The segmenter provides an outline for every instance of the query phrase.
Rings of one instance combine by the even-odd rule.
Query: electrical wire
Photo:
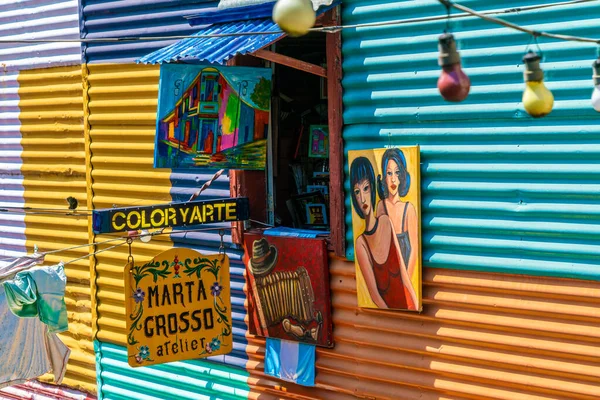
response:
[[[445,15],[369,23],[317,27],[311,28],[310,32],[319,32],[332,33],[347,29],[391,26],[415,23],[430,22],[442,20],[464,18],[473,16],[533,35],[543,36],[566,41],[575,41],[600,44],[600,39],[548,33],[535,31],[492,17],[492,15],[505,15],[529,11],[586,3],[600,0],[574,0],[545,4],[520,7],[513,7],[508,9],[479,12],[447,0],[437,0],[443,4],[464,12],[460,14]],[[280,30],[270,31],[242,32],[204,34],[190,35],[119,37],[64,39],[26,39],[0,38],[0,43],[110,43],[144,41],[154,41],[177,40],[193,38],[200,39],[248,36],[275,35],[286,34]]]
[[[121,240],[123,240],[125,244],[128,238],[136,239],[149,236],[158,236],[170,234],[182,234],[194,232],[219,231],[231,228],[222,227],[214,227],[179,230],[173,230],[167,231],[163,228],[157,231],[130,236],[129,235],[116,237],[102,241],[67,247],[49,251],[37,252],[38,255],[43,256],[60,253],[62,253],[81,248],[92,246],[97,246]],[[20,257],[2,257],[2,261],[10,261],[18,259]],[[94,255],[98,253],[89,253],[75,260],[77,260]]]
[[[98,250],[92,253],[70,260],[67,262],[63,262],[61,263],[65,266],[83,259],[99,254],[103,252],[108,251],[113,249],[124,245],[128,243],[124,240],[123,242],[109,247],[105,249]]]
[[[110,239],[100,242],[89,243],[87,244],[74,246],[55,250],[43,252],[39,252],[38,254],[43,255],[47,255],[65,252],[85,247],[101,245],[104,244],[120,240],[125,240],[128,238],[126,237],[117,237],[119,238],[114,238]]]
[[[550,33],[528,29],[516,24],[511,23],[501,19],[490,16],[453,2],[448,0],[438,0],[442,5],[449,7],[453,7],[466,13],[496,24],[532,35],[535,38],[540,37],[544,37],[567,41],[589,43],[600,45],[600,39],[559,34]],[[580,0],[580,2],[595,1],[593,0]]]
[[[249,221],[258,225],[260,225],[268,228],[272,228],[275,226],[264,222],[252,219],[249,220]]]

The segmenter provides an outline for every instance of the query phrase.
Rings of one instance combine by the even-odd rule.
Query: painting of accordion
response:
[[[246,279],[248,286],[249,314],[249,332],[256,335],[295,341],[327,347],[333,347],[331,308],[327,249],[324,239],[313,239],[271,236],[245,233],[244,237],[245,249],[244,261],[246,268]]]

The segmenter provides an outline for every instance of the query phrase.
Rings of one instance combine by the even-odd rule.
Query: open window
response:
[[[325,33],[319,32],[296,38],[284,38],[268,48],[254,52],[252,57],[237,57],[230,65],[271,66],[273,74],[270,135],[266,176],[260,172],[238,171],[232,173],[232,195],[250,197],[252,219],[272,225],[304,230],[309,229],[329,238],[330,251],[344,257],[344,250],[343,159],[341,132],[342,125],[341,72],[341,41],[339,33]],[[322,15],[318,22],[323,25],[338,25],[339,19],[337,8]],[[241,243],[241,231],[233,239]]]

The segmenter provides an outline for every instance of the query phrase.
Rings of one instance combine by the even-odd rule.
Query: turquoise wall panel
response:
[[[203,360],[195,360],[183,362],[176,362],[134,369],[128,366],[126,349],[120,346],[96,341],[95,346],[97,353],[104,355],[98,358],[98,372],[99,378],[102,382],[102,390],[98,392],[99,400],[126,400],[137,399],[142,400],[175,399],[198,400],[221,399],[234,400],[248,398],[249,390],[247,383],[248,373],[238,368],[226,367],[217,363]]]
[[[464,68],[472,82],[471,95],[462,103],[447,103],[440,96],[435,86],[440,72],[437,62],[437,39],[447,25],[444,20],[343,30],[344,137],[346,150],[420,144],[421,148],[423,266],[592,279],[600,279],[597,261],[600,250],[600,183],[600,115],[592,109],[590,99],[593,87],[591,64],[597,56],[597,46],[539,38],[547,86],[555,95],[555,107],[550,115],[542,119],[533,119],[525,113],[521,100],[523,88],[522,58],[528,48],[537,49],[528,35],[473,17],[453,20],[450,25],[460,48]],[[499,15],[503,19],[538,30],[593,37],[600,31],[600,7],[594,2]],[[405,1],[380,1],[346,0],[343,9],[343,24],[358,24],[443,16],[447,10],[435,0]],[[479,11],[486,11],[553,3],[549,1],[529,1],[465,0],[460,3]],[[346,194],[348,258],[353,259],[349,185],[346,180]]]

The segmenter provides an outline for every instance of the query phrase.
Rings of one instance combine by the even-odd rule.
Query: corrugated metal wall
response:
[[[251,340],[250,348],[256,349],[249,361],[252,390],[273,394],[280,398],[325,399],[436,399],[510,400],[549,399],[597,399],[600,395],[600,351],[597,344],[600,339],[600,312],[597,305],[600,300],[600,286],[596,282],[431,268],[425,268],[423,297],[424,312],[420,314],[361,309],[357,308],[354,263],[337,259],[330,262],[335,348],[331,350],[317,349],[316,388],[305,388],[264,377],[264,339]]]
[[[21,122],[22,168],[25,205],[34,208],[57,208],[68,209],[67,197],[72,196],[78,200],[82,208],[86,207],[85,159],[83,129],[83,103],[80,65],[68,67],[59,67],[21,71],[19,75],[19,118]],[[87,258],[67,265],[66,270],[68,281],[65,296],[69,314],[69,330],[60,337],[71,350],[68,369],[63,384],[88,391],[95,391],[95,361],[91,336],[91,310],[89,264]],[[42,252],[90,243],[87,230],[88,219],[85,213],[80,217],[63,215],[29,214],[25,217],[27,245],[29,252],[37,244]],[[87,254],[88,248],[84,247],[72,251],[49,255],[45,260],[47,264],[55,264],[62,260],[67,261]]]
[[[21,173],[22,160],[21,156],[22,152],[18,103],[18,71],[2,71],[0,78],[0,201],[0,207],[24,207],[23,188],[23,177]],[[11,258],[26,253],[25,240],[25,228],[24,213],[8,213],[2,212],[0,216],[0,264],[9,262]]]
[[[461,104],[444,102],[435,87],[440,70],[437,64],[437,38],[445,28],[445,21],[423,22],[402,25],[345,30],[343,34],[344,76],[344,138],[347,150],[395,145],[421,145],[423,249],[424,264],[431,267],[509,272],[600,280],[600,270],[597,265],[600,243],[598,196],[598,151],[600,143],[600,115],[591,108],[591,63],[597,56],[596,46],[539,39],[543,51],[547,85],[555,95],[554,112],[542,119],[534,119],[525,114],[521,101],[523,88],[521,60],[531,37],[473,17],[451,21],[451,28],[458,42],[465,70],[472,80],[471,95]],[[600,27],[600,7],[591,2],[502,15],[507,20],[539,30],[595,37]],[[446,9],[435,0],[409,1],[378,1],[350,0],[344,2],[343,17],[345,24],[364,23],[444,15]],[[496,0],[462,2],[480,11],[552,3],[548,1]],[[353,258],[352,230],[348,228],[349,258]],[[350,228],[350,214],[346,216]]]
[[[157,170],[152,168],[158,91],[159,67],[132,64],[134,59],[167,44],[163,42],[140,42],[115,45],[95,45],[84,48],[86,63],[84,70],[88,101],[86,105],[92,169],[92,202],[94,208],[109,208],[114,206],[145,205],[174,201],[185,201],[206,181],[210,179],[215,171],[199,171],[192,173],[165,169]],[[232,249],[228,250],[231,259],[232,299],[234,330],[234,350],[230,355],[214,357],[209,361],[185,362],[134,370],[127,365],[125,354],[125,319],[122,273],[127,257],[126,246],[97,256],[99,315],[99,332],[97,341],[99,397],[106,399],[130,399],[133,393],[142,393],[155,399],[219,397],[224,398],[247,398],[248,392],[244,369],[246,362],[245,316],[241,252]],[[216,5],[217,2],[193,1],[108,2],[83,1],[83,35],[89,37],[189,34],[192,30],[182,17]],[[187,246],[206,253],[216,253],[221,239],[217,231],[165,235],[153,238],[149,244],[134,243],[133,255],[140,263],[173,246]],[[225,174],[200,196],[205,199],[229,197],[229,179]],[[224,239],[229,248],[231,240],[228,228]],[[198,373],[207,374],[200,380]]]
[[[600,368],[598,353],[600,283],[593,281],[473,271],[480,270],[595,278],[599,269],[592,267],[597,245],[595,206],[598,189],[593,182],[597,163],[594,150],[598,143],[597,114],[588,106],[592,88],[589,67],[596,56],[594,48],[569,44],[543,44],[548,82],[556,97],[556,109],[547,119],[533,120],[525,115],[519,102],[523,88],[520,61],[528,39],[479,20],[465,19],[452,23],[473,88],[469,100],[459,105],[442,102],[435,87],[438,74],[436,40],[446,23],[434,22],[344,31],[344,113],[346,150],[420,143],[422,150],[422,168],[424,264],[424,312],[419,314],[360,309],[356,307],[355,270],[353,262],[331,259],[331,276],[335,349],[317,351],[317,391],[266,379],[262,373],[264,356],[263,339],[251,339],[251,384],[262,390],[291,398],[464,399],[598,399]],[[443,15],[446,10],[435,1],[345,1],[342,23],[349,24]],[[550,9],[506,18],[541,29],[594,36],[600,12],[590,4]],[[524,1],[476,1],[462,2],[478,10],[522,6]]]
[[[0,49],[2,64],[0,139],[0,183],[0,201],[4,204],[23,207],[68,209],[67,197],[74,196],[84,208],[86,196],[80,46],[77,42],[55,42],[38,44],[2,43]],[[69,314],[69,331],[60,336],[72,351],[63,384],[79,389],[93,391],[95,387],[95,367],[91,335],[89,267],[86,260],[66,266],[67,280],[66,300]],[[39,214],[24,214],[2,213],[0,232],[0,257],[19,255],[32,250],[36,243],[42,252],[88,243],[87,219]],[[79,37],[78,0],[11,0],[0,3],[0,37],[19,39],[71,39]],[[78,257],[87,253],[87,248],[46,257],[47,264]]]
[[[82,35],[87,38],[122,37],[136,37],[186,35],[195,32],[198,28],[192,28],[183,16],[196,14],[209,7],[216,7],[219,0],[146,0],[142,1],[132,0],[80,0],[82,5]],[[99,43],[89,44],[85,49],[85,55],[87,62],[98,63],[132,63],[140,57],[174,42],[167,40],[153,40],[155,41],[125,42],[116,44],[110,43]]]

